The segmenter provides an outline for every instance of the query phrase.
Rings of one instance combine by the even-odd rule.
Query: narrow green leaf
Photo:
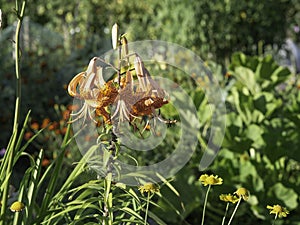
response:
[[[16,149],[17,152],[18,150],[19,149],[21,144],[24,137],[24,134],[26,130],[27,125],[31,111],[32,110],[29,110],[26,116],[24,121],[23,126],[19,135],[19,137],[17,141],[15,149]]]
[[[157,215],[150,211],[148,211],[149,217],[151,218],[160,225],[167,225],[165,222],[160,219]]]
[[[171,185],[169,181],[168,181],[162,176],[158,173],[155,174],[162,180],[160,181],[164,181],[162,182],[167,185],[172,192],[179,197],[180,196],[179,192],[175,189],[175,187]]]
[[[44,156],[44,152],[43,149],[41,149],[37,158],[34,166],[29,184],[29,187],[27,192],[28,206],[27,208],[28,212],[28,217],[26,222],[27,224],[31,223],[31,219],[34,213],[34,205],[35,203],[38,190],[37,187],[41,172],[42,165],[42,161]]]
[[[138,213],[131,209],[127,207],[122,207],[124,208],[120,208],[120,210],[126,212],[126,213],[131,215],[143,222],[143,219]]]

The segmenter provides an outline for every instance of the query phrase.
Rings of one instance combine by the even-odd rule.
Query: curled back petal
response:
[[[81,83],[85,76],[85,72],[80,72],[82,73],[77,74],[70,82],[68,86],[68,92],[70,96],[75,97],[79,97],[80,94],[77,91],[77,86]]]

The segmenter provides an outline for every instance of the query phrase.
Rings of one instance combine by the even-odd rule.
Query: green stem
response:
[[[276,225],[275,224],[278,214],[276,214],[274,219],[272,225]]]
[[[263,56],[263,44],[264,44],[263,40],[260,40],[258,43],[258,56]]]
[[[209,185],[206,193],[204,204],[203,210],[202,219],[201,225],[205,224],[204,223],[205,214],[206,208],[208,197],[209,192],[211,188],[211,185]]]
[[[113,223],[112,205],[112,196],[111,187],[112,177],[112,173],[108,173],[106,177],[105,178],[105,186],[104,201],[103,218],[103,225],[112,225]]]
[[[145,216],[144,225],[147,225],[147,221],[149,206],[150,196],[150,192],[148,192],[147,198],[146,209]]]
[[[15,112],[13,128],[13,131],[16,131],[18,127],[20,110],[21,92],[21,83],[20,64],[19,65],[20,57],[20,48],[19,44],[20,40],[20,33],[25,10],[26,0],[23,0],[20,12],[18,10],[18,1],[16,0],[16,8],[18,19],[15,36],[15,63],[16,83],[17,81],[16,90],[16,97]]]
[[[236,212],[242,199],[242,198],[241,196],[234,210],[228,223],[228,225],[230,225],[230,223],[231,223]]]
[[[223,225],[225,224],[226,217],[228,212],[229,205],[229,201],[226,206],[225,213],[223,217],[222,224]]]
[[[22,1],[21,9],[19,12],[18,4],[18,0],[16,0],[16,11],[18,19],[15,36],[15,61],[16,83],[16,93],[15,112],[13,126],[13,139],[9,146],[7,150],[7,154],[9,154],[8,164],[7,165],[6,172],[6,176],[7,178],[5,184],[3,188],[1,205],[1,214],[0,225],[4,224],[6,217],[7,202],[10,179],[10,178],[12,171],[13,164],[15,153],[15,143],[17,132],[18,127],[20,110],[21,90],[21,79],[19,62],[20,56],[19,42],[20,38],[20,33],[23,19],[25,10],[26,0]]]

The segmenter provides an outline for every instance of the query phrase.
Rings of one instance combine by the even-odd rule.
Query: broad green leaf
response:
[[[281,183],[276,183],[272,188],[271,186],[270,191],[274,193],[277,199],[282,200],[280,201],[284,202],[285,206],[289,208],[290,210],[293,209],[297,208],[298,204],[298,196],[296,192],[291,188],[289,188],[285,186]]]
[[[261,59],[257,67],[256,72],[255,70],[258,79],[265,80],[270,80],[273,72],[278,66],[274,61],[271,55],[267,55],[267,56]]]
[[[237,79],[240,82],[249,89],[249,91],[253,94],[254,94],[261,90],[260,89],[256,82],[255,75],[253,71],[251,69],[244,67],[238,66],[240,67],[236,67],[234,71],[234,75]]]
[[[262,137],[261,135],[264,133],[263,129],[259,126],[255,124],[250,124],[252,125],[249,125],[246,129],[245,133],[246,137],[253,141],[253,142],[257,141],[261,141]]]

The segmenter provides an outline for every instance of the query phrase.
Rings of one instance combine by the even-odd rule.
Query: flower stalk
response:
[[[13,132],[17,131],[19,120],[20,109],[21,93],[21,82],[20,63],[19,65],[20,57],[20,33],[23,20],[24,16],[25,8],[26,4],[26,0],[23,0],[22,3],[20,11],[19,12],[18,5],[18,1],[16,1],[16,11],[18,19],[15,36],[15,72],[17,85],[16,86],[16,97],[15,112],[13,128]]]
[[[211,188],[211,183],[208,187],[205,197],[204,203],[202,216],[202,220],[201,225],[205,224],[204,223],[206,209],[208,197],[209,192]]]
[[[234,193],[235,196],[239,198],[239,199],[235,208],[228,223],[228,225],[230,225],[237,210],[242,200],[247,201],[248,201],[248,200],[250,196],[250,192],[245,188],[241,187],[237,189]]]
[[[225,223],[226,217],[228,212],[229,206],[229,201],[226,205],[226,207],[224,215],[222,220],[222,224],[220,225],[224,225]]]
[[[278,214],[276,214],[274,219],[272,225],[276,225],[275,224]]]
[[[104,201],[103,216],[103,220],[102,225],[112,225],[113,223],[112,203],[112,194],[111,190],[112,178],[112,173],[108,173],[106,177],[105,178],[105,186]]]
[[[16,8],[15,8],[17,15],[18,20],[16,28],[15,37],[15,64],[16,86],[16,93],[15,112],[13,126],[13,134],[10,142],[8,146],[6,154],[8,154],[8,162],[6,170],[6,180],[3,186],[1,205],[1,212],[0,225],[4,224],[5,222],[7,207],[8,194],[9,190],[10,178],[12,171],[13,164],[15,153],[15,143],[17,132],[19,122],[20,112],[21,90],[21,78],[19,60],[20,62],[20,48],[19,44],[20,40],[20,33],[25,11],[26,0],[22,1],[21,7],[19,10],[19,4],[18,0],[16,0]]]
[[[226,224],[225,223],[226,218],[228,211],[229,207],[229,203],[233,203],[234,204],[239,201],[239,199],[236,195],[228,194],[221,194],[219,197],[221,201],[227,202],[224,217],[223,215],[222,225]]]
[[[200,176],[199,180],[204,186],[208,186],[208,188],[205,197],[203,209],[202,216],[202,220],[201,225],[205,224],[204,223],[206,207],[207,205],[208,195],[212,185],[221,185],[223,183],[223,179],[219,177],[217,176],[219,175],[212,175],[204,174]]]
[[[240,197],[239,201],[238,201],[234,210],[228,223],[228,225],[230,225],[237,210],[239,206],[242,199],[242,197]]]
[[[149,208],[150,196],[150,192],[148,192],[147,195],[146,210],[145,214],[144,225],[147,225],[148,212]]]
[[[159,193],[159,188],[153,183],[145,183],[145,184],[139,187],[138,189],[142,195],[146,192],[147,194],[146,208],[144,221],[144,225],[147,225],[147,223],[149,207],[150,200],[153,195],[153,194],[158,193]]]

